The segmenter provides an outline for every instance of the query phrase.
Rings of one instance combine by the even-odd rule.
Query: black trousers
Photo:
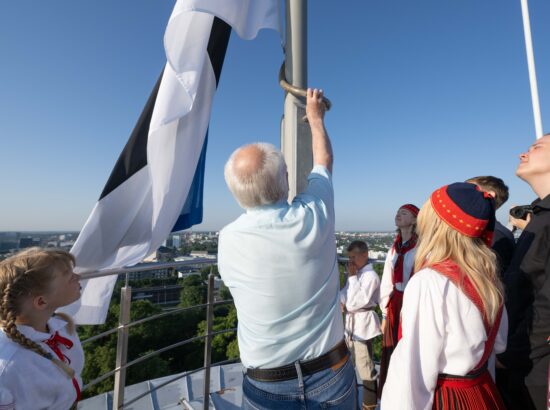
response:
[[[546,407],[539,409],[534,404],[529,391],[525,384],[524,376],[520,372],[496,368],[496,384],[500,394],[508,410],[547,410]]]

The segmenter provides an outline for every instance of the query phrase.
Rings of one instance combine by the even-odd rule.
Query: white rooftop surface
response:
[[[125,404],[141,395],[145,395],[138,400],[124,407],[125,410],[203,410],[203,386],[204,370],[191,374],[181,373],[139,383],[125,388]],[[240,362],[221,366],[215,366],[211,368],[210,379],[210,392],[209,409],[234,410],[241,408],[242,394],[243,367]],[[113,391],[81,401],[78,405],[78,410],[113,410]],[[166,384],[153,392],[148,393],[152,388]],[[359,395],[358,400],[362,400],[362,389],[358,388]],[[362,383],[357,374],[357,384]],[[380,366],[375,365],[377,372]]]
[[[197,410],[203,408],[203,384],[204,372],[200,371],[194,374],[186,375],[182,373],[139,383],[125,388],[125,404],[140,395],[145,394],[143,397],[131,404],[123,407],[129,410],[153,410],[192,409]],[[210,382],[210,409],[225,409],[229,410],[240,409],[242,398],[242,390],[243,368],[241,362],[222,366],[211,367]],[[81,401],[78,406],[78,410],[112,410],[113,400],[113,392],[109,392]],[[178,379],[152,392],[146,392],[173,379]]]

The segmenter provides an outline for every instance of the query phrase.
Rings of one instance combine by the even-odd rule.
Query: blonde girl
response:
[[[79,398],[82,384],[80,376],[83,367],[84,357],[81,345],[71,320],[65,315],[55,314],[56,310],[77,300],[80,296],[79,276],[72,271],[76,260],[70,253],[57,249],[31,248],[0,262],[0,384],[2,391],[0,398],[11,403],[4,402],[0,403],[0,408],[35,409],[66,410],[74,406]]]
[[[489,371],[494,368],[494,353],[502,352],[506,346],[507,319],[503,306],[503,291],[496,273],[495,257],[490,248],[495,219],[493,199],[473,184],[455,183],[436,190],[420,211],[417,223],[419,239],[415,261],[415,273],[405,290],[401,317],[400,340],[393,354],[382,398],[382,409],[484,409],[499,410],[505,408]]]

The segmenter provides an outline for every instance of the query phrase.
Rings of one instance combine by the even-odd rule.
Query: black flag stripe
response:
[[[218,85],[225,56],[231,32],[231,27],[222,20],[215,16],[207,48],[207,50],[216,79],[216,85]]]
[[[163,70],[133,130],[129,139],[120,155],[100,196],[100,200],[106,196],[140,170],[147,165],[147,146],[150,123],[157,96],[164,70]],[[231,31],[231,27],[221,19],[215,17],[211,31],[207,50],[216,79],[216,84],[218,84]]]
[[[138,120],[126,145],[120,155],[99,199],[100,200],[114,190],[133,175],[147,165],[147,147],[149,128],[156,100],[162,77],[162,72],[152,92],[149,97],[145,106]]]

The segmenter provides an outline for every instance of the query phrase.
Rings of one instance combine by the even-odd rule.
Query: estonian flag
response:
[[[168,23],[164,38],[167,63],[98,201],[71,251],[76,257],[78,272],[114,269],[136,264],[157,250],[170,232],[185,229],[202,221],[202,197],[207,134],[212,102],[220,75],[232,27],[244,39],[253,39],[261,28],[279,29],[279,0],[178,0]],[[62,310],[74,316],[78,324],[93,324],[105,322],[116,275],[82,281],[83,289],[81,300]]]

